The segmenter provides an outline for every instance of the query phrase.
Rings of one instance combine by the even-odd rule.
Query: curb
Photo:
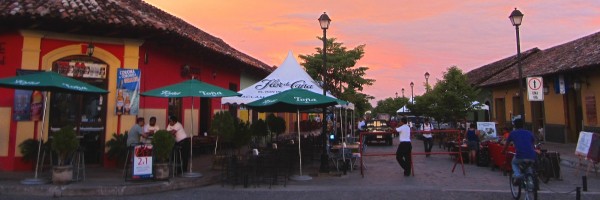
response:
[[[17,195],[29,195],[55,197],[80,196],[119,196],[134,195],[147,194],[175,190],[207,186],[218,182],[218,175],[213,174],[199,178],[173,178],[168,181],[160,182],[153,182],[136,184],[108,186],[96,185],[83,185],[73,184],[60,186],[58,185],[22,185],[18,184],[0,185],[0,194]]]

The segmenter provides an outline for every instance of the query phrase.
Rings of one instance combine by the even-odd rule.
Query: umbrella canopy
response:
[[[194,79],[192,79],[179,83],[163,87],[148,91],[141,94],[143,96],[148,96],[169,98],[184,97],[207,97],[211,98],[218,97],[241,96],[239,93],[232,91]]]
[[[42,72],[25,75],[6,78],[0,79],[0,87],[12,88],[16,89],[29,90],[35,90],[55,92],[82,93],[108,93],[108,91],[83,82],[64,76],[54,72],[49,71],[47,72]]]
[[[246,106],[258,111],[285,112],[295,112],[298,110],[304,110],[319,107],[326,106],[330,106],[338,104],[340,100],[330,97],[319,94],[303,89],[296,88],[281,92],[277,94],[263,98],[264,99],[257,100],[246,105]]]

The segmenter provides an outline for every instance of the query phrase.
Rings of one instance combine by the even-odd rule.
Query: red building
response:
[[[49,98],[44,134],[68,124],[74,125],[81,136],[88,164],[106,165],[104,143],[111,138],[113,133],[124,133],[135,123],[135,118],[155,116],[160,127],[165,128],[167,115],[179,116],[189,134],[192,123],[197,127],[194,136],[209,129],[211,115],[221,108],[220,99],[195,99],[195,112],[191,114],[191,100],[175,98],[169,99],[146,97],[124,100],[140,106],[137,114],[117,115],[114,110],[118,98],[122,98],[117,90],[120,85],[117,81],[117,69],[135,69],[141,71],[140,92],[180,82],[193,77],[208,83],[236,91],[240,90],[240,80],[258,80],[274,70],[268,65],[233,48],[220,39],[206,33],[182,20],[139,0],[106,0],[84,1],[76,0],[54,1],[5,0],[0,2],[0,78],[9,77],[32,71],[54,71],[111,91],[105,95],[76,95],[65,93],[52,93]],[[39,100],[38,96],[0,87],[0,171],[30,170],[32,165],[22,161],[18,145],[30,137],[36,139],[42,124],[28,110],[30,104]],[[90,75],[81,75],[86,67]]]

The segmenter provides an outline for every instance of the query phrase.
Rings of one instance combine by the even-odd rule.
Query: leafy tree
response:
[[[471,86],[467,81],[467,77],[463,74],[462,70],[455,66],[451,66],[444,74],[444,80],[439,80],[433,89],[425,95],[426,99],[422,103],[426,107],[428,108],[424,113],[439,120],[447,122],[454,122],[460,119],[464,119],[467,115],[467,112],[473,110],[471,103],[476,100],[479,90]],[[421,104],[418,100],[416,104]]]
[[[235,131],[235,125],[234,120],[230,113],[224,111],[220,111],[215,114],[211,123],[210,132],[211,134],[216,135],[224,142],[231,142],[234,137]]]
[[[304,66],[308,74],[315,80],[322,81],[324,75],[326,78],[325,85],[327,90],[333,95],[341,99],[354,103],[356,108],[357,112],[361,113],[368,109],[368,100],[374,97],[360,93],[365,85],[370,86],[376,81],[373,79],[364,78],[369,67],[355,67],[356,63],[364,56],[364,44],[349,50],[345,47],[343,43],[336,42],[336,38],[329,38],[327,41],[327,72],[323,75],[323,59],[322,55],[323,49],[319,47],[315,48],[317,53],[309,55],[298,55],[303,61],[302,65]],[[322,41],[321,36],[316,38]]]
[[[243,146],[248,144],[251,138],[250,125],[249,123],[242,120],[236,117],[235,122],[235,136],[233,139],[233,144],[236,149],[238,149]]]
[[[269,135],[268,134],[268,130],[267,125],[264,120],[260,119],[259,119],[255,121],[250,125],[250,131],[252,135],[253,136],[257,136],[261,137]]]
[[[387,98],[383,100],[378,100],[377,105],[373,110],[373,112],[377,114],[382,113],[390,114],[391,115],[395,115],[397,110],[407,104],[408,100],[407,98],[398,97],[394,98]]]

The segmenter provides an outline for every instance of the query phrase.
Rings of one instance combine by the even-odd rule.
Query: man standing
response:
[[[399,134],[399,141],[400,141],[399,145],[397,149],[396,156],[397,161],[399,164],[404,170],[404,176],[410,176],[411,172],[411,155],[412,147],[410,139],[410,128],[407,124],[407,119],[406,117],[402,117],[400,121],[400,125],[396,130]]]
[[[433,136],[431,132],[433,129],[433,127],[430,122],[428,118],[427,118],[422,126],[424,147],[426,154],[427,152],[426,157],[430,157],[430,153],[432,149],[433,145]]]
[[[186,168],[187,170],[190,154],[190,139],[186,133],[181,123],[178,122],[177,117],[173,116],[169,116],[169,124],[166,129],[168,131],[175,136],[176,143],[176,147],[181,149],[182,165],[185,171]]]
[[[365,121],[362,117],[358,124],[358,128],[360,131],[364,130],[364,126],[366,125]]]
[[[140,137],[145,138],[147,137],[147,134],[143,132],[143,127],[145,123],[144,118],[140,117],[141,118],[137,118],[136,122],[128,132],[127,143],[128,146],[137,145],[135,144],[140,143]]]
[[[522,177],[522,173],[519,167],[520,164],[526,162],[535,162],[537,155],[534,149],[534,144],[535,140],[532,132],[527,130],[523,129],[523,120],[519,118],[514,120],[514,124],[515,130],[510,133],[508,138],[504,146],[503,152],[507,152],[506,151],[510,142],[514,143],[516,153],[513,158],[512,162],[513,178],[517,184]]]

